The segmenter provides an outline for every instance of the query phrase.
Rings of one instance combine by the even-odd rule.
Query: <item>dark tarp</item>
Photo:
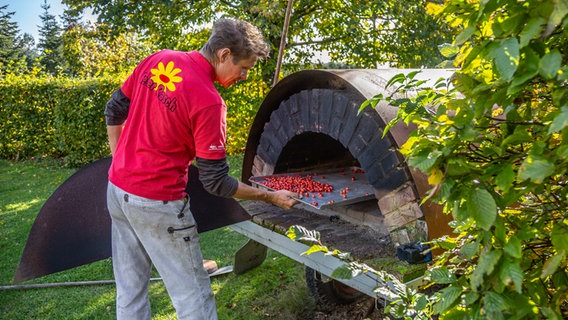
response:
[[[111,222],[106,203],[106,192],[108,180],[108,170],[112,161],[110,157],[96,161],[82,168],[65,181],[50,197],[43,206],[34,222],[13,281],[14,284],[111,257]],[[190,166],[188,184],[186,190],[190,198],[190,207],[201,233],[249,219],[251,218],[235,199],[214,196],[205,191],[198,177],[198,169],[194,166]]]

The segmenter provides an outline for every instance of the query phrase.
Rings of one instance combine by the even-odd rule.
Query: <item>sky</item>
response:
[[[44,0],[0,0],[0,6],[8,5],[8,6],[5,12],[16,12],[11,18],[11,21],[17,22],[21,34],[28,33],[32,35],[38,44],[39,36],[38,30],[41,23],[40,16],[44,10],[40,7],[44,4]],[[63,12],[65,7],[60,0],[47,0],[47,4],[50,5],[49,12],[57,18],[58,22],[61,22],[59,18]],[[89,20],[89,15],[85,14],[83,18]],[[93,20],[92,16],[90,19]]]

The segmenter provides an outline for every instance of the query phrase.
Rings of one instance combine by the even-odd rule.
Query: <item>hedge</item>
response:
[[[112,78],[91,79],[87,80],[46,77],[33,78],[29,77],[11,77],[0,82],[0,150],[0,157],[8,159],[25,159],[33,157],[44,157],[63,158],[68,166],[75,166],[82,165],[110,154],[106,145],[106,132],[103,113],[104,105],[113,90],[120,85],[120,80]]]
[[[9,159],[25,159],[42,157],[61,158],[68,167],[78,167],[109,155],[104,114],[104,106],[114,90],[120,86],[123,80],[121,77],[109,77],[82,79],[69,79],[61,77],[17,77],[13,76],[0,81],[0,158]],[[225,97],[228,107],[228,152],[233,154],[243,152],[250,126],[263,97],[268,89],[262,83],[252,80],[228,89],[220,88],[221,94]]]

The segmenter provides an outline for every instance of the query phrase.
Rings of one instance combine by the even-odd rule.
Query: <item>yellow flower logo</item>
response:
[[[182,70],[178,68],[174,68],[174,62],[170,61],[165,68],[163,62],[159,62],[157,69],[151,69],[151,73],[154,75],[151,78],[157,85],[155,89],[156,91],[162,84],[164,87],[164,92],[171,91],[175,91],[176,89],[175,83],[181,82],[182,78],[176,75]]]

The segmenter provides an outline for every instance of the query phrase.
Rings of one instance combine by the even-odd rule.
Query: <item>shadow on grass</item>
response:
[[[303,266],[269,249],[269,255],[262,265],[242,275],[230,274],[212,278],[212,287],[216,296],[219,319],[231,320],[278,319],[298,319],[314,308],[314,303],[305,286]],[[61,168],[56,161],[35,161],[13,162],[0,159],[0,286],[9,286],[16,269],[33,222],[44,202],[60,184],[73,174],[76,170]],[[115,319],[115,285],[106,285],[97,285],[0,291],[0,319]],[[204,257],[215,260],[220,267],[233,264],[234,254],[248,239],[227,227],[201,234],[201,244]],[[111,259],[105,259],[97,262],[25,282],[24,284],[57,283],[109,280],[113,279]],[[154,319],[175,319],[175,313],[162,281],[151,283],[150,294]],[[243,157],[229,158],[232,168],[232,175],[240,177],[238,170]]]

